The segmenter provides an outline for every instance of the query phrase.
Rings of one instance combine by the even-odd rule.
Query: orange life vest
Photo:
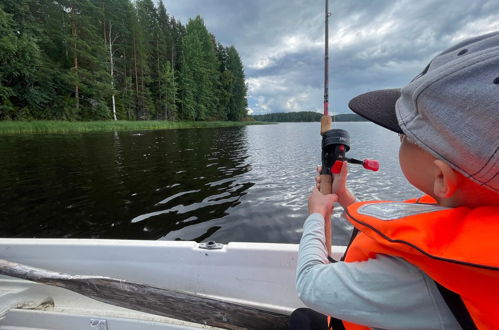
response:
[[[346,210],[347,218],[360,232],[348,247],[345,262],[362,261],[375,257],[378,253],[402,258],[421,269],[440,286],[460,296],[474,324],[481,329],[499,329],[499,207],[482,207],[471,209],[465,207],[447,208],[437,206],[431,197],[426,196],[421,199],[402,202],[381,201],[377,202],[362,202],[353,204]],[[358,329],[358,326],[344,322],[347,329]]]

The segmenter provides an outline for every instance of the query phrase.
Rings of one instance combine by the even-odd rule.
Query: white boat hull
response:
[[[295,273],[298,244],[250,243],[230,243],[214,250],[201,249],[197,242],[169,241],[140,241],[73,239],[1,239],[0,244],[0,258],[44,269],[72,274],[105,276],[172,290],[201,294],[236,303],[282,313],[289,313],[296,308],[303,306],[295,292]],[[138,329],[186,329],[200,327],[193,324],[104,304],[63,289],[0,276],[0,308],[18,300],[34,304],[48,297],[55,303],[46,305],[44,310],[11,309],[0,323],[0,329],[17,329],[14,327],[56,329]],[[346,247],[333,247],[334,257],[339,258]]]

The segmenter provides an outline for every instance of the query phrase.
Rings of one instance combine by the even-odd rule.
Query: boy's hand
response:
[[[338,202],[345,208],[357,201],[356,200],[355,196],[350,192],[346,186],[346,181],[348,173],[348,167],[347,162],[343,162],[340,173],[338,174],[333,174],[332,192],[338,196]],[[320,173],[322,169],[322,166],[317,166],[317,171],[318,175],[315,179],[317,184],[317,189],[321,188],[320,187]]]
[[[339,199],[335,194],[323,195],[316,186],[314,188],[308,200],[308,205],[309,215],[315,213],[320,213],[324,218],[331,213],[333,207],[333,203]]]

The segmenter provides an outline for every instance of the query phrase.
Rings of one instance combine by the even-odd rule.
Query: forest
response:
[[[167,11],[162,1],[138,0],[0,0],[0,120],[65,120],[76,121],[99,120],[155,120],[238,121],[245,118],[247,109],[247,89],[242,61],[234,46],[223,46],[207,29],[201,17],[191,18],[185,26]]]
[[[318,122],[321,120],[322,114],[320,113],[309,111],[302,111],[300,112],[276,113],[272,113],[261,115],[253,115],[253,118],[258,121],[277,122]],[[355,114],[340,114],[332,116],[334,121],[342,122],[343,121],[366,121],[365,119]]]

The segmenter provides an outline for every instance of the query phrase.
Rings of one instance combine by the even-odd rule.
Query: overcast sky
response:
[[[347,101],[360,93],[376,89],[401,87],[422,70],[433,56],[457,42],[469,37],[499,30],[499,0],[329,0],[332,14],[330,18],[330,111],[337,113],[348,113]],[[224,45],[234,45],[241,56],[249,88],[248,95],[249,106],[255,115],[272,112],[311,111],[322,112],[323,94],[324,0],[163,0],[168,12],[184,24],[199,14],[203,18],[208,29]]]

